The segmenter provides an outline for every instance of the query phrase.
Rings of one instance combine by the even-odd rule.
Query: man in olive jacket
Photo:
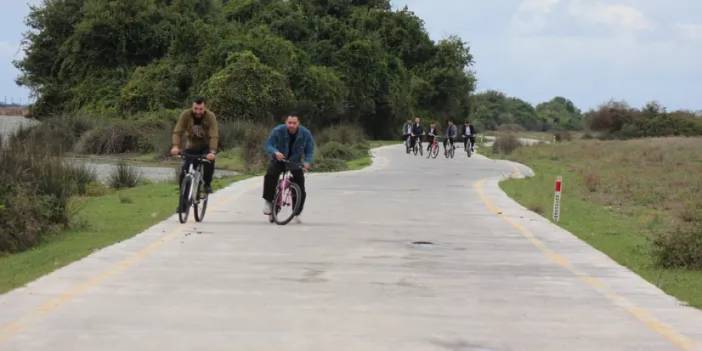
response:
[[[196,98],[193,103],[191,109],[186,110],[181,114],[173,131],[171,155],[180,155],[183,140],[182,138],[185,134],[185,153],[190,154],[200,154],[205,155],[210,162],[203,165],[204,170],[203,179],[205,184],[205,188],[208,193],[212,193],[211,184],[214,172],[216,153],[218,147],[219,135],[218,123],[214,113],[206,109],[204,98]],[[190,165],[190,161],[185,160],[180,177],[181,182]]]

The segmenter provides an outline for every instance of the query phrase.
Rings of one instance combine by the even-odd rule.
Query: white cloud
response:
[[[652,22],[640,11],[634,7],[622,4],[613,4],[600,1],[595,2],[591,0],[572,0],[569,7],[570,13],[573,17],[581,16],[591,22],[598,24],[603,24],[616,29],[634,31],[640,31],[654,28]]]
[[[702,24],[679,24],[675,26],[675,28],[679,35],[681,37],[686,40],[695,42],[698,41],[702,41]]]

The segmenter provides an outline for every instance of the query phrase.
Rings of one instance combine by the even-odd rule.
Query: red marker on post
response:
[[[557,223],[559,222],[560,216],[560,205],[562,190],[562,177],[560,176],[556,178],[555,189],[554,201],[553,212],[553,221]]]

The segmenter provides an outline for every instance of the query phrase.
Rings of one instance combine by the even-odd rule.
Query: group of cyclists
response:
[[[263,182],[264,215],[270,215],[274,209],[273,201],[276,194],[277,183],[282,173],[290,171],[292,181],[301,189],[294,216],[298,217],[303,209],[306,196],[304,171],[309,171],[312,165],[315,147],[315,142],[311,132],[301,124],[300,116],[296,113],[290,113],[285,116],[284,123],[273,128],[263,148],[270,159]],[[199,97],[193,100],[191,108],[182,112],[173,131],[171,152],[172,156],[185,155],[202,155],[198,158],[185,158],[180,175],[181,184],[184,176],[196,161],[202,168],[202,180],[204,184],[204,194],[212,193],[211,183],[214,173],[216,156],[219,143],[219,129],[215,114],[207,108],[205,98]],[[425,131],[421,124],[421,119],[417,117],[414,121],[408,120],[403,127],[403,138],[408,144],[408,151],[416,145],[422,148],[422,138],[425,137],[428,143],[427,152],[433,147],[438,150],[436,142],[441,133],[434,122]],[[459,136],[459,127],[450,120],[443,134],[444,138],[443,142],[445,153],[454,148],[454,143]],[[476,130],[470,122],[466,120],[460,131],[466,150],[474,150]],[[177,209],[178,214],[188,210],[181,201]],[[184,143],[184,150],[180,149]],[[293,169],[290,165],[297,165]]]
[[[417,146],[420,151],[423,150],[422,141],[423,137],[428,144],[426,151],[429,152],[437,139],[441,133],[437,127],[436,123],[431,123],[426,131],[422,128],[421,118],[417,117],[413,121],[408,119],[402,128],[403,141],[405,141],[407,154]],[[465,121],[460,130],[460,135],[462,139],[465,150],[471,153],[475,151],[476,129],[470,121]],[[443,134],[444,155],[448,156],[450,149],[454,148],[454,144],[459,135],[459,127],[454,124],[453,120],[449,119],[448,124]]]

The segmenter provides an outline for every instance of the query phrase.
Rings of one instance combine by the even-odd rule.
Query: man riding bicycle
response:
[[[204,169],[203,180],[205,184],[205,190],[208,194],[212,192],[211,184],[214,174],[215,161],[219,138],[219,134],[218,123],[215,114],[206,108],[205,98],[199,97],[194,100],[191,108],[182,112],[172,133],[172,147],[170,151],[171,155],[175,156],[181,154],[182,138],[185,134],[185,153],[206,155],[206,159],[211,162],[203,164]],[[181,169],[179,185],[192,162],[198,162],[195,160],[185,160]]]
[[[427,132],[427,140],[428,144],[427,151],[430,151],[432,144],[433,144],[436,137],[439,133],[436,127],[435,123],[431,123],[429,128]]]
[[[464,124],[463,131],[464,147],[467,151],[468,146],[469,147],[468,143],[470,140],[470,145],[471,151],[474,151],[475,141],[475,129],[473,125],[472,125],[470,121],[466,121]]]
[[[417,117],[412,125],[411,134],[410,144],[410,148],[414,148],[415,144],[419,141],[419,146],[421,149],[421,137],[423,134],[423,129],[421,126],[420,119],[421,118]]]
[[[449,154],[448,153],[447,144],[450,144],[452,148],[453,147],[456,136],[457,138],[458,132],[457,128],[454,124],[452,120],[449,120],[447,130],[446,128],[445,136],[446,138],[443,143],[445,151],[445,155]]]
[[[304,170],[310,170],[313,159],[315,146],[315,142],[311,132],[300,124],[300,119],[297,113],[291,113],[286,118],[285,124],[279,125],[273,129],[265,145],[265,150],[271,159],[264,178],[263,193],[263,197],[265,201],[263,211],[265,215],[270,215],[273,210],[272,205],[275,195],[277,183],[281,173],[285,171],[286,161],[298,164],[303,164]],[[304,172],[299,168],[292,168],[291,173],[293,177],[292,181],[299,186],[302,194],[299,208],[295,216],[299,216],[302,212],[304,207],[306,196]]]
[[[402,129],[403,137],[403,141],[406,141],[408,137],[412,134],[412,124],[411,120],[407,120]]]

